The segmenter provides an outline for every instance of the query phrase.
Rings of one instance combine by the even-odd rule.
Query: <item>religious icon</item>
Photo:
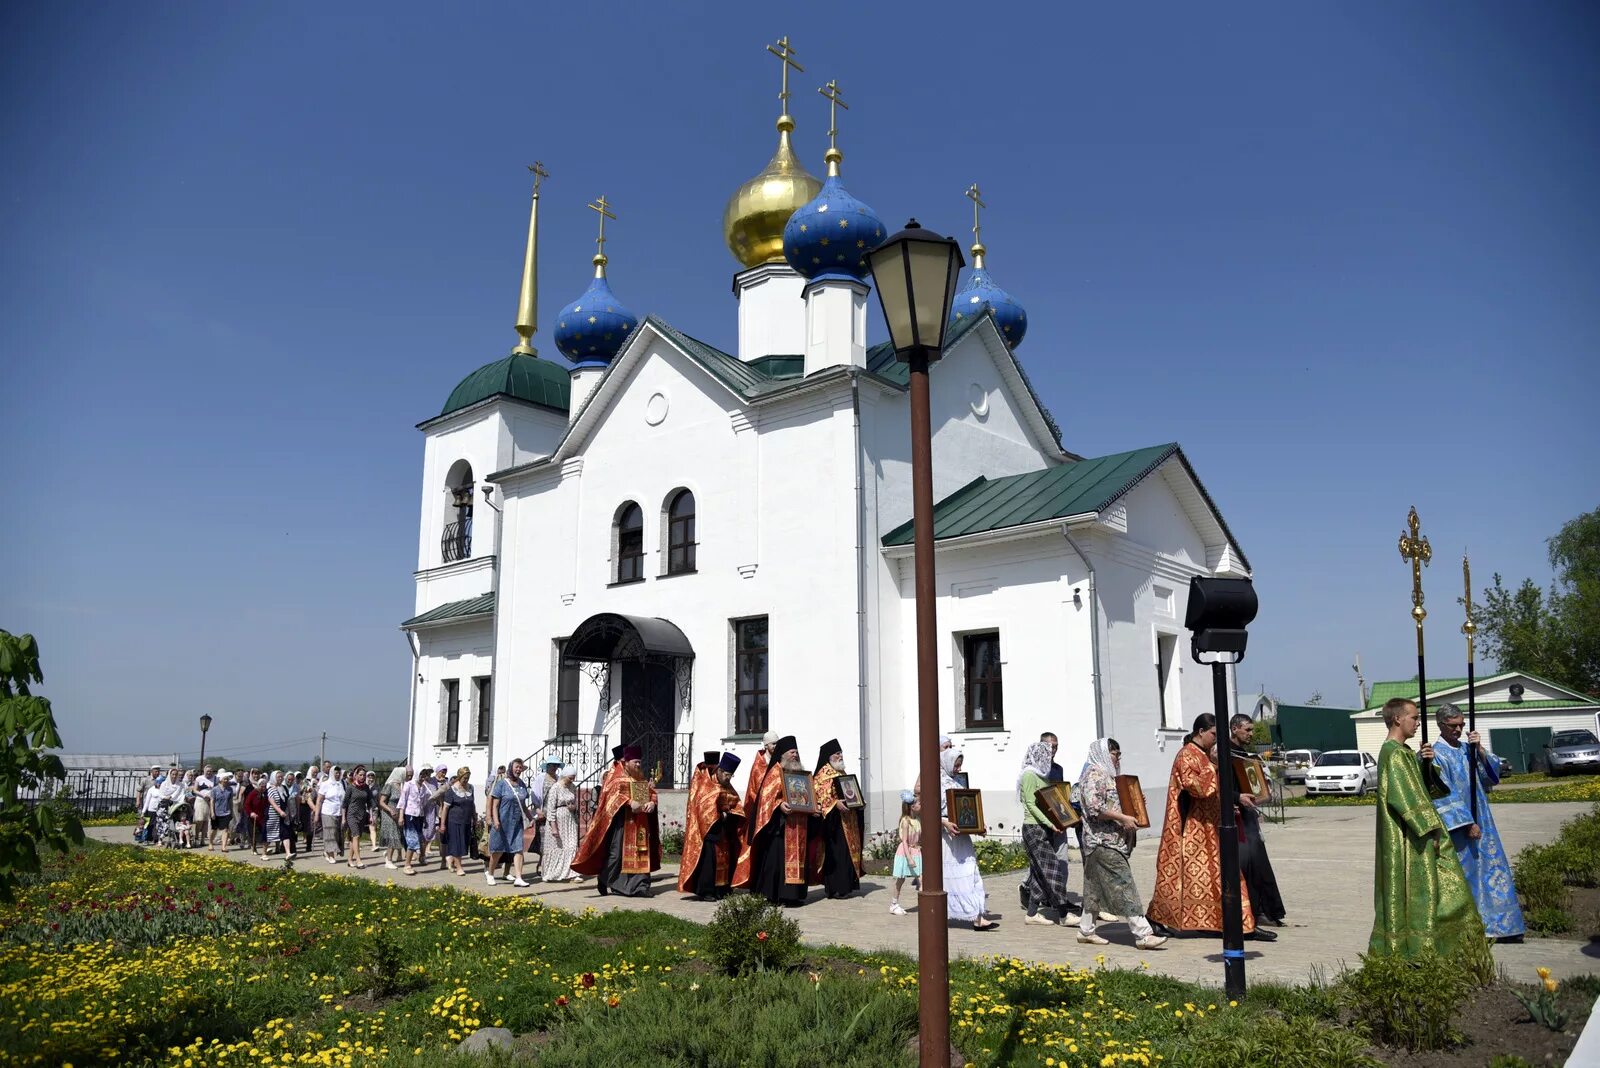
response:
[[[1147,828],[1151,826],[1142,787],[1138,777],[1133,775],[1117,775],[1116,780],[1119,805],[1124,814],[1134,817],[1138,828]]]
[[[1035,800],[1058,832],[1063,831],[1080,823],[1081,819],[1071,802],[1071,785],[1066,782],[1054,782],[1036,791]]]
[[[629,798],[630,804],[636,807],[641,807],[650,803],[651,784],[643,780],[629,780]]]
[[[1264,800],[1270,796],[1267,780],[1261,760],[1234,756],[1232,762],[1238,790]]]
[[[864,801],[857,776],[853,774],[843,774],[836,777],[834,781],[836,793],[841,803],[847,808],[856,809],[864,808]]]
[[[804,771],[787,771],[783,773],[784,799],[792,811],[804,813],[817,814],[814,792],[812,775]]]
[[[983,814],[981,792],[975,789],[951,789],[946,791],[946,808],[951,822],[955,824],[958,833],[970,835],[986,835],[986,827]]]

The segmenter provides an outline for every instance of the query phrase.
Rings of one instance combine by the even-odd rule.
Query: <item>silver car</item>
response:
[[[1321,755],[1321,751],[1314,749],[1296,749],[1285,752],[1282,757],[1283,777],[1285,783],[1305,781],[1308,769],[1312,767]]]
[[[1361,796],[1376,788],[1378,775],[1376,760],[1369,753],[1353,750],[1324,752],[1313,767],[1306,772],[1305,782],[1308,796],[1323,794],[1343,794]]]
[[[1576,772],[1600,772],[1600,741],[1592,731],[1584,729],[1557,731],[1545,746],[1550,776],[1559,776]]]

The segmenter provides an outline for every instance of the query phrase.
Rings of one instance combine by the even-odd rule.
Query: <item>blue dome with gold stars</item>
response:
[[[1001,335],[1014,351],[1021,343],[1028,326],[1026,311],[1014,297],[996,284],[983,266],[980,252],[975,266],[965,283],[957,292],[954,298],[950,320],[951,326],[980,315],[986,307],[991,310]]]
[[[622,305],[610,287],[604,274],[602,264],[591,284],[579,298],[563,306],[557,314],[553,337],[558,350],[571,361],[580,364],[610,363],[639,321],[639,317]]]
[[[860,281],[868,274],[867,256],[885,240],[885,225],[871,208],[845,190],[838,174],[827,177],[819,194],[790,217],[783,234],[783,246],[785,257],[790,266],[807,279],[837,276]]]

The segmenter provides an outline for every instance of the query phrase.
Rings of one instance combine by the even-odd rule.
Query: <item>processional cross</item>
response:
[[[1421,716],[1421,738],[1424,745],[1428,743],[1425,667],[1424,662],[1424,623],[1426,616],[1422,586],[1422,568],[1431,561],[1432,551],[1427,538],[1420,533],[1420,520],[1414,505],[1410,510],[1407,521],[1408,533],[1403,531],[1398,543],[1399,552],[1403,560],[1411,563],[1413,608],[1411,612],[1416,628],[1419,694],[1418,705]]]

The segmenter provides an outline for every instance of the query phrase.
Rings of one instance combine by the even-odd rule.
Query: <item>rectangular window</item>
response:
[[[768,705],[769,631],[768,618],[766,616],[734,621],[735,645],[735,733],[747,735],[764,734],[768,729]]]
[[[490,742],[492,707],[492,679],[486,676],[473,678],[474,694],[474,702],[477,716],[475,740],[477,744],[486,745]]]
[[[1002,669],[998,632],[982,633],[963,636],[966,725],[968,729],[1003,729],[1003,713]]]
[[[1157,665],[1158,698],[1162,727],[1182,729],[1183,724],[1176,667],[1177,635],[1157,633]]]
[[[618,536],[618,562],[617,583],[640,581],[643,577],[643,532],[642,528],[620,530]]]
[[[459,739],[460,713],[460,679],[443,680],[443,689],[442,698],[445,716],[444,744],[450,745],[457,744]]]
[[[558,666],[556,724],[556,735],[561,738],[579,733],[579,697],[581,670],[578,664],[565,662],[558,652]]]

